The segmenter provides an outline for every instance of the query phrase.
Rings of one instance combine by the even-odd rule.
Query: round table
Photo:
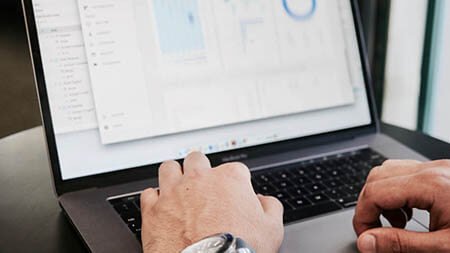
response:
[[[0,252],[82,252],[87,251],[76,231],[65,218],[59,206],[53,190],[43,131],[40,126],[5,138],[0,140]],[[442,142],[423,134],[383,124],[382,131],[432,159],[450,158],[450,144]]]

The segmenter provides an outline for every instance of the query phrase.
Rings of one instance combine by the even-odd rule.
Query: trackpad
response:
[[[285,227],[285,237],[280,252],[357,252],[356,241],[357,238],[353,230],[352,221],[354,212],[354,208],[349,210],[299,223],[290,225]],[[427,232],[427,230],[417,222],[412,221],[407,224],[407,230]],[[387,227],[389,223],[386,220],[382,219],[383,224]]]

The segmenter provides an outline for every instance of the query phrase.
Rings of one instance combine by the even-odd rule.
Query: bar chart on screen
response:
[[[204,50],[205,45],[199,11],[198,0],[173,0],[169,1],[163,0],[153,0],[156,22],[158,29],[158,33],[161,51],[165,54],[182,53],[187,51]]]

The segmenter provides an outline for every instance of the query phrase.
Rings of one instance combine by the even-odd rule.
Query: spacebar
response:
[[[303,219],[323,214],[341,209],[342,208],[335,203],[330,201],[326,202],[319,203],[308,207],[307,207],[295,210],[293,210],[285,211],[284,216],[284,223],[288,223],[294,221]]]

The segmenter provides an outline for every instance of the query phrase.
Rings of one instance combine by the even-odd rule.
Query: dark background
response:
[[[31,63],[26,34],[21,4],[20,0],[0,0],[0,138],[41,124],[40,116]],[[377,102],[381,101],[382,88],[382,83],[384,75],[384,66],[389,7],[390,0],[359,0],[361,6],[361,10],[369,52],[372,74],[374,77]]]
[[[19,0],[0,0],[0,138],[7,135],[36,126],[41,124],[37,98],[34,83],[33,75],[27,41],[21,5]]]

